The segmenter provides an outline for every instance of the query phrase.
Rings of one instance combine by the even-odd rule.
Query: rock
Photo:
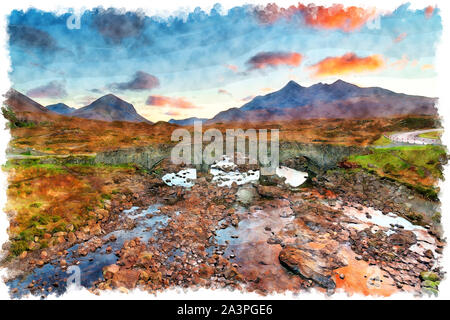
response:
[[[281,166],[283,166],[291,168],[300,171],[306,171],[309,169],[310,165],[307,158],[303,156],[295,156],[297,157],[292,157],[285,160],[281,162]]]
[[[112,265],[110,265],[103,268],[103,275],[105,279],[112,279],[113,275],[119,271],[120,269],[120,267],[118,265],[114,264]]]
[[[65,237],[67,234],[67,232],[61,231],[59,232],[57,232],[52,235],[56,237],[62,237],[60,236]]]
[[[308,251],[289,246],[280,251],[279,258],[281,264],[304,278],[312,280],[322,287],[329,289],[335,289],[336,285],[331,276],[331,272],[327,269],[325,261],[320,257],[314,255]]]
[[[356,168],[359,168],[360,166],[359,164],[355,162],[348,161],[344,160],[346,161],[342,161],[337,165],[341,168],[348,169]]]
[[[30,250],[31,251],[39,248],[39,244],[33,241],[32,241],[30,242],[29,242],[28,246],[28,250]]]
[[[242,204],[247,205],[251,204],[254,200],[254,199],[258,197],[258,194],[254,186],[249,184],[246,184],[246,185],[239,187],[238,192],[237,190],[236,197],[237,201],[241,202]]]
[[[144,251],[140,253],[138,259],[138,263],[145,265],[151,262],[153,257],[153,255],[152,253],[147,251]]]
[[[424,256],[430,259],[433,259],[434,257],[433,252],[429,249],[424,252]]]
[[[398,230],[397,232],[391,235],[387,238],[387,241],[391,244],[396,246],[400,246],[405,248],[409,248],[409,247],[417,242],[416,236],[415,235],[412,231]]]
[[[271,237],[267,239],[267,243],[270,244],[281,244],[282,242],[282,240],[280,238],[276,237]]]
[[[203,265],[200,265],[199,274],[200,277],[206,279],[207,279],[211,278],[214,274],[215,273],[214,268],[205,264],[201,264]]]
[[[283,189],[282,191],[280,188],[273,186],[267,186],[259,185],[257,188],[258,193],[263,197],[270,198],[280,198],[284,197]]]
[[[73,243],[77,241],[77,237],[75,236],[74,232],[69,232],[68,235],[68,241],[72,243]]]
[[[265,186],[272,186],[283,185],[285,179],[281,178],[277,175],[260,175],[259,182],[260,185]]]
[[[136,284],[139,279],[140,273],[138,270],[128,269],[121,269],[115,273],[114,274],[112,278],[112,285],[118,288],[123,287],[128,288],[126,289],[131,289],[135,288]]]

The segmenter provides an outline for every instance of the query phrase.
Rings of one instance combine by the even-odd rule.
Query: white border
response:
[[[10,68],[10,63],[7,49],[6,20],[7,15],[14,9],[25,9],[32,7],[49,11],[64,12],[66,8],[83,9],[89,9],[97,6],[123,8],[130,10],[144,9],[147,14],[156,14],[164,16],[170,14],[190,11],[198,6],[205,10],[211,9],[215,3],[221,3],[224,10],[245,4],[259,4],[264,5],[270,2],[276,2],[279,7],[287,7],[298,2],[291,0],[266,1],[256,0],[195,0],[183,1],[179,0],[145,1],[129,0],[125,2],[121,0],[89,0],[65,1],[63,6],[60,0],[16,0],[12,2],[6,1],[0,1],[0,65],[0,92],[4,94],[11,86],[7,75]],[[335,293],[331,298],[317,292],[294,295],[289,293],[266,296],[250,293],[231,292],[226,290],[213,290],[201,289],[197,291],[168,290],[156,296],[136,290],[128,294],[123,294],[116,292],[107,292],[99,297],[91,294],[86,290],[75,290],[70,290],[58,299],[170,299],[185,300],[208,299],[220,300],[235,299],[334,299],[349,299],[366,298],[362,296],[354,295],[350,297],[343,293]],[[438,70],[439,96],[439,111],[446,127],[450,120],[450,92],[448,88],[450,81],[449,77],[450,37],[449,29],[450,23],[450,1],[436,1],[410,0],[411,8],[422,9],[429,5],[439,5],[443,26],[443,32],[436,63],[436,70]],[[447,215],[450,211],[450,183],[447,179],[441,184],[442,222],[445,230],[449,230],[450,219]],[[341,3],[347,6],[354,5],[365,7],[373,6],[375,2],[358,0],[310,0],[302,2],[306,4],[312,2],[317,5],[331,5],[335,3]],[[10,137],[9,131],[3,129],[5,125],[5,119],[0,115],[0,163],[5,163],[5,150]],[[391,11],[409,1],[389,0],[377,0],[376,5],[377,9]],[[3,208],[6,202],[6,175],[1,171],[0,176],[0,207]],[[1,214],[0,219],[0,244],[7,239],[6,230],[8,223],[6,214]],[[450,281],[443,281],[440,286],[440,293],[438,299],[450,299]],[[9,299],[9,295],[5,284],[0,280],[0,299]],[[445,272],[449,270],[449,254],[447,246],[444,252],[444,258],[442,262]],[[412,299],[412,295],[404,294],[382,299]],[[450,139],[450,133],[446,130],[443,137],[444,144],[449,145]],[[436,299],[431,297],[423,297],[423,299]],[[448,165],[445,170],[446,175],[448,172]],[[375,297],[365,297],[369,300]],[[55,299],[53,295],[48,299]]]

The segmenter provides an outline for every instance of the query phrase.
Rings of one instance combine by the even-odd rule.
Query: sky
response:
[[[390,11],[381,11],[374,8],[345,7],[337,4],[330,7],[298,4],[287,8],[281,8],[273,4],[262,6],[247,5],[225,10],[217,3],[208,13],[198,8],[191,12],[178,12],[166,17],[146,16],[143,11],[129,12],[99,8],[87,11],[75,17],[71,12],[58,14],[31,9],[27,11],[13,11],[8,18],[9,49],[11,61],[10,79],[14,88],[44,105],[61,102],[79,109],[106,94],[111,93],[133,104],[140,114],[152,121],[179,119],[193,116],[210,118],[219,112],[234,107],[240,107],[254,97],[278,90],[292,79],[304,87],[320,82],[330,83],[340,79],[362,86],[380,86],[397,92],[436,97],[435,53],[442,31],[439,9],[431,6],[412,10],[407,3]]]

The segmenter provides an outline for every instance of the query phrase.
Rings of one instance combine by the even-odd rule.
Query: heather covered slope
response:
[[[25,95],[11,88],[5,95],[6,99],[4,102],[4,104],[10,107],[15,113],[22,112],[28,112],[49,113],[51,112],[43,106]]]

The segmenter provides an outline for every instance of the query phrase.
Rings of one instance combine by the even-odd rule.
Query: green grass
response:
[[[445,157],[446,153],[445,148],[438,146],[422,145],[420,146],[405,146],[377,149],[372,149],[370,154],[366,155],[354,155],[349,158],[349,161],[354,161],[361,165],[364,168],[380,168],[380,169],[388,167],[393,172],[409,168],[410,166],[423,167],[431,171],[434,176],[441,178],[443,173],[435,166],[440,163],[441,157]]]
[[[24,159],[26,160],[20,159],[22,160],[9,160],[2,166],[4,170],[7,170],[13,168],[31,168],[42,169],[52,173],[65,171],[65,170],[62,166],[54,164],[42,163],[41,163],[35,159]]]
[[[377,146],[383,146],[391,144],[391,140],[387,138],[383,135],[381,135],[380,138],[379,138],[375,141],[374,141],[372,145]]]
[[[438,192],[435,185],[437,180],[443,178],[442,171],[442,166],[446,161],[446,152],[443,147],[437,146],[426,145],[424,146],[406,146],[386,148],[376,148],[372,149],[370,154],[364,155],[353,155],[349,157],[349,161],[358,163],[363,169],[405,184],[428,196],[435,197]]]
[[[431,139],[440,139],[442,134],[442,131],[431,131],[433,132],[428,132],[420,134],[419,137]]]

